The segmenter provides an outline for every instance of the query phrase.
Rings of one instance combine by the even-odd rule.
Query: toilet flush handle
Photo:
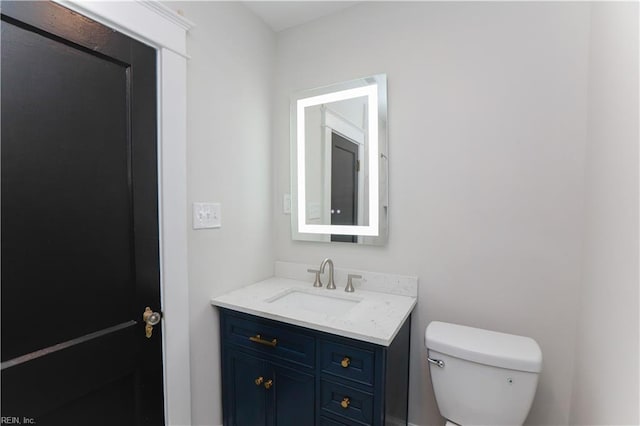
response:
[[[444,368],[445,364],[444,361],[430,358],[428,356],[427,360],[428,362],[437,366],[441,368]]]

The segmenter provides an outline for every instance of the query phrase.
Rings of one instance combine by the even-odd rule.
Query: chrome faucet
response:
[[[321,262],[320,267],[320,273],[324,273],[324,270],[327,263],[330,267],[329,272],[329,281],[326,287],[328,289],[336,289],[335,283],[334,280],[334,266],[333,262],[330,258],[326,258]]]

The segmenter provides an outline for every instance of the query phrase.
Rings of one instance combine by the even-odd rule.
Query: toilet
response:
[[[542,354],[539,345],[531,338],[442,322],[434,321],[427,326],[425,333],[425,344],[427,348],[432,384],[440,413],[447,421],[446,426],[491,425],[502,425],[509,426],[522,425],[528,414],[534,398],[542,365]]]

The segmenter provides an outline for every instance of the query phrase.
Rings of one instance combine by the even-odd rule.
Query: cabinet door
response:
[[[269,424],[275,426],[309,426],[314,424],[315,420],[315,379],[313,375],[283,367],[278,365],[272,365],[274,376],[274,382],[272,398],[273,410],[269,412]]]
[[[228,348],[226,352],[223,378],[224,382],[224,426],[266,426],[268,393],[264,386],[264,382],[268,380],[271,369],[267,363],[260,359]]]

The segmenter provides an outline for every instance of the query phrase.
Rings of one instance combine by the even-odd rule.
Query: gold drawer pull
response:
[[[350,398],[348,397],[344,397],[340,404],[343,409],[347,409],[349,407],[350,403]]]
[[[271,388],[273,384],[273,380],[272,379],[268,379],[270,380],[267,380],[264,384],[265,389],[269,389]]]
[[[341,366],[344,368],[345,368],[349,367],[350,363],[350,358],[345,356],[342,360],[341,362]]]
[[[264,379],[262,376],[259,376],[259,377],[255,379],[255,382],[254,380],[256,386],[260,386],[263,383]]]
[[[267,346],[274,347],[277,345],[277,339],[275,338],[270,341],[268,340],[262,339],[260,334],[257,334],[257,335],[249,337],[249,340],[253,342],[259,343]]]

